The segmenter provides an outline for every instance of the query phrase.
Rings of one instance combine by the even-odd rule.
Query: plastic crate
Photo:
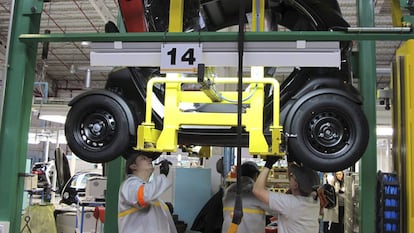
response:
[[[400,231],[400,187],[397,174],[391,173],[383,173],[380,171],[377,176],[376,209],[376,232],[381,233],[396,233]]]

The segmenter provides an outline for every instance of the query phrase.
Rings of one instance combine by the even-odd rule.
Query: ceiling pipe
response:
[[[40,102],[45,103],[47,103],[48,99],[48,91],[49,87],[48,82],[34,82],[34,86],[38,86],[37,85],[41,87],[44,86],[42,91],[42,87],[41,89],[42,93],[41,92],[42,96],[42,101]]]
[[[375,33],[404,33],[402,32],[408,33],[412,31],[411,27],[349,27],[344,29],[346,30],[344,31],[351,32],[361,33],[363,32],[370,33],[368,32]]]
[[[51,54],[62,64],[70,71],[71,67],[69,66],[64,62],[63,62],[61,58],[58,58],[60,57],[56,55],[53,51],[49,51],[50,53]],[[72,74],[76,77],[77,81],[81,81],[81,79],[76,73]]]
[[[81,71],[85,71],[89,70],[94,71],[110,71],[114,68],[113,67],[105,66],[78,66],[77,70]]]
[[[85,87],[87,89],[91,88],[90,87],[91,79],[91,69],[87,69],[86,72]]]
[[[377,67],[376,69],[376,73],[379,74],[391,74],[392,71],[390,67]]]

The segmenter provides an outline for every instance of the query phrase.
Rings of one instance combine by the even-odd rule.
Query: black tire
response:
[[[285,127],[290,130],[289,133],[293,136],[288,138],[288,154],[293,156],[294,159],[315,170],[327,172],[343,170],[353,165],[364,153],[367,145],[369,136],[368,123],[361,106],[345,97],[340,95],[330,94],[322,94],[310,98],[303,103],[296,110],[286,122]]]
[[[103,163],[108,162],[118,157],[128,148],[130,135],[129,136],[127,116],[120,104],[110,97],[103,95],[90,95],[81,99],[73,105],[68,113],[65,125],[65,135],[69,146],[73,153],[83,160],[95,163]]]

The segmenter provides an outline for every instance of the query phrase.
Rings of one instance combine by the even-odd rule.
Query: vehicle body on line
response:
[[[320,171],[334,171],[341,170],[353,165],[363,154],[367,146],[369,137],[367,120],[362,109],[363,99],[352,83],[351,55],[352,41],[340,41],[341,63],[340,68],[318,67],[296,67],[280,84],[280,124],[283,128],[283,144],[289,159],[299,162]],[[145,119],[147,84],[151,78],[161,76],[159,67],[126,67],[115,69],[109,74],[105,89],[85,92],[72,100],[65,127],[65,132],[70,149],[82,159],[92,162],[107,162],[120,155],[127,156],[130,150],[136,146],[137,138],[137,128]],[[292,31],[326,31],[336,28],[345,28],[350,26],[342,17],[337,0],[324,1],[320,0],[270,0],[265,4],[269,27],[275,31],[282,27]],[[187,32],[198,31],[214,31],[238,24],[238,12],[240,1],[246,5],[246,15],[252,11],[251,1],[227,0],[188,0],[184,6],[183,31]],[[147,31],[152,32],[167,32],[169,23],[169,2],[154,0],[149,2],[140,0],[131,1],[119,0],[120,9],[124,19],[124,24],[127,32]],[[178,145],[218,146],[237,146],[237,127],[219,128],[180,127],[178,131]],[[263,112],[263,129],[269,142],[271,137],[270,127],[273,123],[273,100],[270,86],[266,85]],[[152,91],[162,105],[164,103],[165,85],[156,85]],[[153,110],[152,119],[156,129],[163,129],[163,116]],[[194,111],[204,112],[217,111],[217,105],[204,104],[195,107]],[[242,134],[242,145],[248,147],[249,133],[244,130]],[[277,68],[265,67],[266,74],[270,77]],[[108,32],[117,32],[108,28]]]
[[[79,202],[79,198],[85,197],[85,193],[88,179],[94,177],[103,177],[101,173],[96,172],[86,171],[82,171],[75,173],[66,183],[61,191],[61,199],[60,203],[63,203],[69,205],[73,204],[77,204]]]
[[[37,175],[38,181],[37,179],[37,184],[38,188],[42,188],[51,187],[52,185],[52,180],[54,169],[54,161],[50,161],[46,162],[36,162],[32,165],[32,169],[31,173]]]

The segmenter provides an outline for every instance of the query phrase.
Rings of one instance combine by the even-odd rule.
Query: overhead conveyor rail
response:
[[[340,67],[341,62],[339,42],[297,41],[286,41],[282,42],[246,42],[244,45],[244,66],[248,67],[253,66],[260,66],[293,67],[297,66],[306,67]],[[119,42],[98,43],[92,43],[90,57],[91,66],[160,66],[161,59],[161,49],[165,42]],[[237,58],[238,48],[236,42],[200,42],[200,47],[202,44],[202,58],[205,66],[219,66],[223,67],[230,66],[237,66]],[[185,46],[185,42],[181,42]]]
[[[157,32],[147,32],[145,33],[112,33],[108,34],[100,33],[79,33],[51,34],[21,34],[18,39],[24,43],[53,42],[80,42],[84,41],[101,42],[111,42],[115,41],[132,42],[237,42],[237,32],[170,32],[165,33]],[[408,32],[381,32],[377,33],[371,32],[354,32],[332,31],[305,31],[301,32],[295,31],[287,31],[281,32],[274,31],[270,32],[245,32],[245,42],[294,41],[302,40],[311,41],[371,41],[375,40],[388,41],[396,41],[414,39],[414,33]]]

